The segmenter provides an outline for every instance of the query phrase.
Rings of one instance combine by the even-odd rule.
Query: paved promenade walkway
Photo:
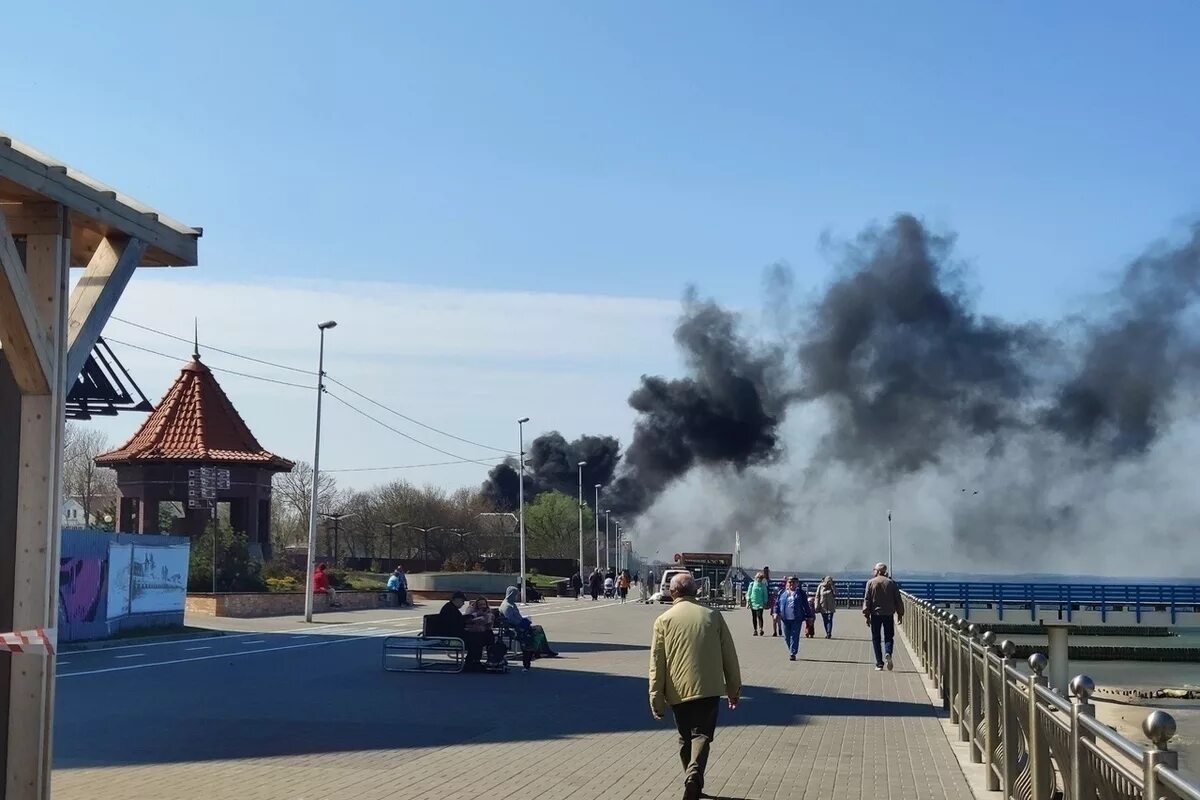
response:
[[[648,713],[646,675],[650,626],[663,607],[558,600],[528,608],[566,657],[502,676],[386,674],[380,670],[380,635],[414,629],[418,615],[371,611],[329,616],[316,633],[293,620],[254,623],[248,633],[169,645],[63,656],[60,669],[54,790],[55,800],[159,800],[192,797],[233,797],[242,800],[453,800],[458,798],[586,800],[673,799],[682,794],[676,740],[671,721],[655,722]],[[847,610],[838,614],[834,640],[803,640],[799,662],[788,662],[781,639],[751,637],[748,611],[727,615],[738,644],[746,688],[738,710],[723,709],[705,787],[711,797],[765,800],[810,798],[918,800],[971,797],[965,780],[909,654],[898,644],[896,672],[875,673],[861,616]]]

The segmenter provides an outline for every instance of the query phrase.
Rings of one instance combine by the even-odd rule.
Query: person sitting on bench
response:
[[[312,577],[312,582],[314,594],[320,594],[325,593],[328,597],[328,603],[329,607],[339,607],[342,605],[337,602],[337,593],[326,573],[327,567],[325,563],[319,563],[316,568]]]
[[[542,626],[533,624],[530,620],[522,615],[517,607],[519,600],[519,592],[516,586],[510,586],[506,591],[506,596],[499,608],[500,615],[514,628],[518,630],[527,630],[530,635],[532,651],[537,655],[555,658],[559,655],[550,646]]]
[[[483,651],[491,635],[490,631],[485,634],[467,629],[467,618],[461,611],[466,602],[466,595],[457,590],[439,612],[439,635],[462,639],[466,650],[465,671],[483,671]]]

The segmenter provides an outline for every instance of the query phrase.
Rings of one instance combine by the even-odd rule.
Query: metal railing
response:
[[[1173,717],[1161,710],[1150,711],[1142,728],[1152,744],[1144,748],[1123,737],[1095,719],[1095,707],[1090,701],[1096,687],[1090,677],[1078,674],[1070,683],[1070,701],[1048,688],[1045,672],[1049,662],[1040,652],[1029,657],[1030,675],[1018,670],[1011,656],[1016,647],[1007,640],[996,645],[995,635],[907,592],[903,628],[923,668],[937,689],[962,742],[968,743],[970,760],[984,766],[987,788],[1013,800],[1200,800],[1200,788],[1178,773],[1178,754],[1166,746],[1177,730]]]

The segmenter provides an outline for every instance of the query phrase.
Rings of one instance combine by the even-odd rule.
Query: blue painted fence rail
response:
[[[1171,623],[1176,623],[1178,612],[1200,612],[1200,585],[1145,584],[1015,583],[985,582],[936,582],[899,580],[902,588],[913,595],[935,603],[953,603],[962,605],[965,618],[969,616],[972,605],[979,607],[990,606],[996,610],[1000,619],[1004,619],[1006,608],[1028,614],[1031,620],[1036,621],[1038,611],[1059,610],[1067,621],[1072,621],[1073,613],[1083,606],[1098,610],[1104,623],[1112,611],[1132,611],[1140,624],[1143,612],[1160,611],[1170,612]],[[860,598],[865,590],[865,581],[838,581],[836,585],[839,598]],[[809,580],[804,582],[810,592],[815,591],[816,582]]]

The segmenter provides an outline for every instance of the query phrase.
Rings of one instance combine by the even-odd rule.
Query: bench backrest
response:
[[[448,630],[445,622],[439,614],[423,615],[422,628],[422,637],[433,637],[452,636],[456,635],[454,631]]]

